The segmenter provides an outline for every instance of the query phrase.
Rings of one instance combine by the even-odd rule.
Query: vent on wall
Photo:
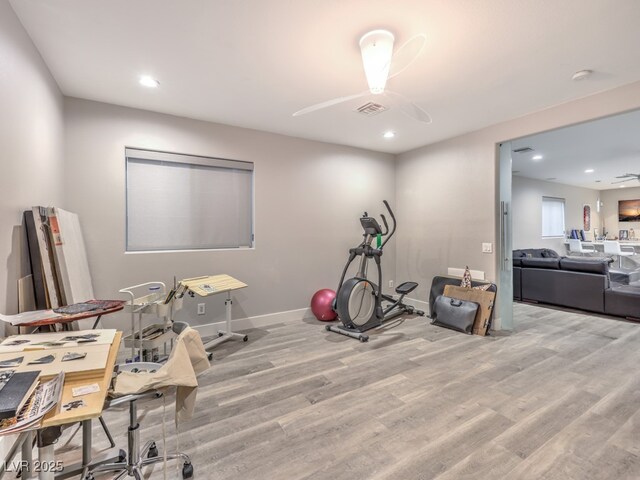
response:
[[[372,102],[368,102],[357,108],[355,111],[366,116],[372,116],[383,112],[389,109],[387,107],[377,103]]]
[[[513,152],[514,153],[525,153],[535,151],[530,147],[521,147],[523,148],[514,149]]]

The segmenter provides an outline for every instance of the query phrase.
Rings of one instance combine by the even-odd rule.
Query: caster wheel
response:
[[[212,353],[208,353],[207,357],[210,362],[213,358],[213,354]]]
[[[224,334],[225,333],[219,332],[218,333],[218,337],[222,337]]]
[[[368,337],[361,337],[359,338],[360,342],[364,343],[368,341]]]
[[[182,471],[182,475],[183,479],[188,479],[193,477],[193,467],[191,463],[184,463]]]
[[[246,334],[243,338],[243,342],[247,342],[248,341],[248,337]]]
[[[330,326],[328,325],[326,325],[325,328],[326,331],[331,331],[330,328]]]
[[[158,455],[158,449],[155,443],[150,447],[150,448],[147,455],[147,458],[151,458],[159,456]]]
[[[122,449],[120,449],[118,453],[118,462],[125,462],[127,457],[127,456],[126,452]]]
[[[93,474],[87,474],[84,478],[83,480],[95,480],[95,478]]]
[[[420,310],[417,310],[416,313],[419,316],[425,316],[425,312]]]

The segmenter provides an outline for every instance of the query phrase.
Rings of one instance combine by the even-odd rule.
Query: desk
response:
[[[96,317],[92,330],[96,328],[102,316],[122,310],[126,302],[121,300],[90,300],[82,303],[88,303],[101,304],[102,308],[86,312],[59,316],[18,325],[18,327],[35,327],[36,329],[43,326],[58,324],[66,325],[74,321]]]
[[[92,462],[91,453],[91,421],[101,415],[108,390],[110,386],[122,335],[121,331],[116,333],[110,348],[105,370],[91,378],[85,377],[81,379],[65,379],[61,401],[61,406],[73,400],[72,388],[93,383],[98,383],[100,391],[79,397],[85,402],[86,406],[75,410],[57,412],[53,410],[46,414],[38,431],[38,444],[39,460],[41,465],[47,462],[54,462],[54,445],[61,433],[60,425],[82,422],[82,465],[65,467],[62,473],[40,471],[39,476],[40,480],[51,480],[55,478],[65,478],[74,477],[78,478],[80,473]],[[113,460],[110,458],[101,460],[101,463]]]
[[[617,240],[620,244],[622,246],[631,246],[636,247],[640,246],[640,240],[631,241],[623,240],[622,241],[618,240]],[[604,245],[603,241],[599,240],[597,241],[582,241],[583,244],[592,245],[598,245],[602,246]],[[568,239],[565,239],[564,244],[568,246],[569,242]]]
[[[180,283],[188,288],[191,296],[198,295],[203,297],[222,293],[226,293],[225,305],[226,313],[226,330],[218,330],[218,337],[204,345],[205,349],[211,348],[219,344],[232,339],[247,341],[249,336],[233,332],[231,328],[232,304],[231,291],[246,288],[248,285],[226,274],[200,277],[182,280]]]

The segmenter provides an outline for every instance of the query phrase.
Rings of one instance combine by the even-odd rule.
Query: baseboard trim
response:
[[[238,331],[253,328],[259,328],[279,323],[298,321],[313,317],[312,310],[308,307],[304,308],[267,314],[236,319],[232,319],[232,327],[233,331]],[[202,325],[192,325],[192,327],[200,332],[201,336],[209,336],[216,335],[219,330],[224,330],[226,323],[225,320]]]

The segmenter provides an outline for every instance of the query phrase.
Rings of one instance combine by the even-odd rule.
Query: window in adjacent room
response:
[[[542,197],[542,237],[564,237],[565,233],[565,200],[561,198],[546,197]]]
[[[147,251],[216,249],[252,247],[254,242],[253,221],[253,163],[249,162],[126,148],[126,251]]]

